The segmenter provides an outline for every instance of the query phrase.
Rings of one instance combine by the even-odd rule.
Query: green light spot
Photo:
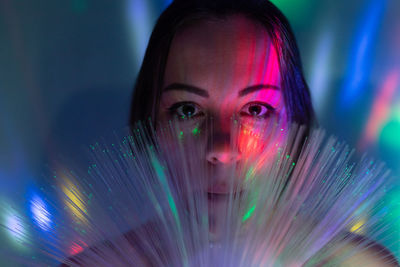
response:
[[[294,27],[306,25],[306,18],[315,12],[315,8],[319,5],[317,5],[318,1],[314,0],[295,1],[289,0],[271,0],[285,15],[289,20]]]
[[[193,135],[197,135],[200,131],[199,131],[198,127],[197,127],[193,129],[192,132]]]
[[[253,205],[243,217],[242,222],[246,221],[247,220],[251,217],[254,212],[256,205]]]

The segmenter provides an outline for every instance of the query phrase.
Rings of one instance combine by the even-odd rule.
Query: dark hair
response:
[[[180,28],[194,20],[213,17],[222,18],[229,15],[241,14],[263,25],[266,29],[272,40],[278,55],[279,64],[282,77],[282,89],[288,113],[289,121],[310,126],[314,120],[314,114],[309,90],[303,75],[301,61],[295,38],[287,19],[272,3],[266,0],[175,0],[161,15],[156,24],[152,33],[135,86],[130,113],[130,125],[138,121],[146,121],[150,119],[154,126],[156,119],[169,49],[175,34]]]

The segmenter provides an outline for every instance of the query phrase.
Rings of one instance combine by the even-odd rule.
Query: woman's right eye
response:
[[[204,115],[204,113],[200,111],[200,109],[195,103],[191,102],[179,102],[174,104],[170,107],[168,109],[171,115],[178,117],[178,119],[191,119]]]

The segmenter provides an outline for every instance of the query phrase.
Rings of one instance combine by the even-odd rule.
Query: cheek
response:
[[[238,147],[241,154],[242,158],[249,159],[254,157],[258,158],[262,157],[265,159],[271,159],[275,158],[277,152],[280,147],[284,146],[287,137],[288,127],[288,123],[286,118],[286,114],[287,113],[283,112],[279,119],[272,119],[262,126],[244,126],[239,130],[238,139]]]

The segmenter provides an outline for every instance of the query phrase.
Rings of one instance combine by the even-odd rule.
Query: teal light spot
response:
[[[271,2],[275,4],[288,18],[291,23],[295,27],[298,25],[306,25],[307,18],[308,18],[316,11],[314,11],[317,6],[318,1],[314,0],[292,1],[294,0],[271,0]]]
[[[387,147],[389,147],[393,150],[395,150],[399,151],[400,149],[400,137],[399,139],[400,133],[400,121],[394,120],[392,120],[387,123],[383,128],[380,135],[380,140],[381,144]]]

